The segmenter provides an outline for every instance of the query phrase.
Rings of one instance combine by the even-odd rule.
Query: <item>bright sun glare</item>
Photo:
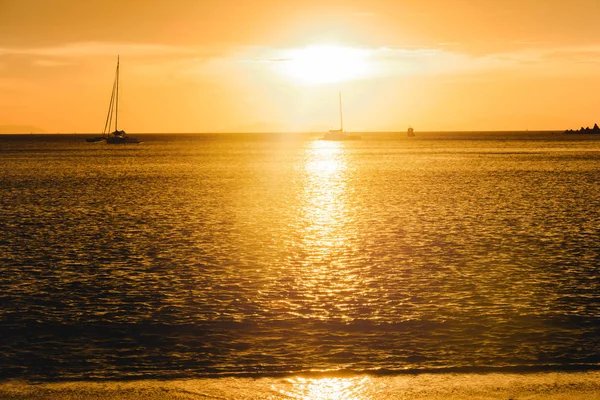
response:
[[[284,73],[296,81],[301,83],[314,84],[338,82],[356,79],[367,76],[370,72],[371,67],[368,61],[368,51],[355,48],[335,45],[314,45],[299,49],[295,49],[285,52],[284,57],[285,61],[283,65]]]

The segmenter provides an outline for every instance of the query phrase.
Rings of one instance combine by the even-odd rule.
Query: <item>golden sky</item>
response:
[[[338,91],[342,92],[344,103],[344,127],[349,131],[404,131],[410,124],[417,130],[523,130],[580,128],[600,121],[600,0],[168,0],[0,0],[0,125],[33,125],[50,132],[101,132],[108,108],[117,56],[121,59],[119,127],[129,132],[323,131],[338,127]]]

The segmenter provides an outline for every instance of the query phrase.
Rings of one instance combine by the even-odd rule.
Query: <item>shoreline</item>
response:
[[[207,398],[230,399],[291,399],[295,398],[312,399],[391,399],[400,398],[404,400],[445,399],[449,400],[468,399],[490,400],[527,399],[575,399],[579,400],[596,399],[600,397],[600,371],[585,371],[587,372],[479,373],[408,374],[388,376],[359,374],[351,376],[328,377],[294,376],[271,378],[211,378],[164,380],[118,381],[99,382],[87,381],[41,383],[35,383],[14,379],[0,382],[0,398],[7,400],[64,400],[76,398],[83,400],[116,399],[123,400],[158,399],[172,400]]]

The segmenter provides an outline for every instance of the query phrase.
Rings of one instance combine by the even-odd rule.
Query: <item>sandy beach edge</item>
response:
[[[399,399],[407,400],[440,399],[456,400],[461,399],[495,400],[542,399],[570,399],[585,400],[600,399],[600,371],[583,372],[503,373],[456,373],[379,376],[368,375],[315,377],[296,376],[271,378],[220,378],[167,380],[111,381],[94,382],[90,381],[35,383],[12,379],[0,382],[0,398],[8,400],[55,400],[78,399],[85,400],[108,399],[130,400],[153,399],[169,400],[174,399],[291,399],[295,398],[310,399]]]

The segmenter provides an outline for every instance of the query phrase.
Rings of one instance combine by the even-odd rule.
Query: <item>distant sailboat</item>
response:
[[[322,137],[321,140],[337,141],[350,140],[355,140],[360,139],[360,136],[354,135],[349,135],[344,131],[343,126],[343,120],[342,103],[341,92],[339,92],[339,97],[340,119],[340,129],[335,130],[331,130]]]
[[[414,131],[412,127],[409,127],[407,131],[407,136],[412,137],[414,137],[415,136]]]
[[[118,144],[137,143],[141,143],[141,141],[135,138],[129,137],[124,130],[118,130],[118,111],[119,89],[119,58],[118,56],[115,78],[113,85],[113,88],[110,101],[109,109],[102,136],[107,144]],[[110,132],[113,124],[113,115],[114,117],[114,131]]]

